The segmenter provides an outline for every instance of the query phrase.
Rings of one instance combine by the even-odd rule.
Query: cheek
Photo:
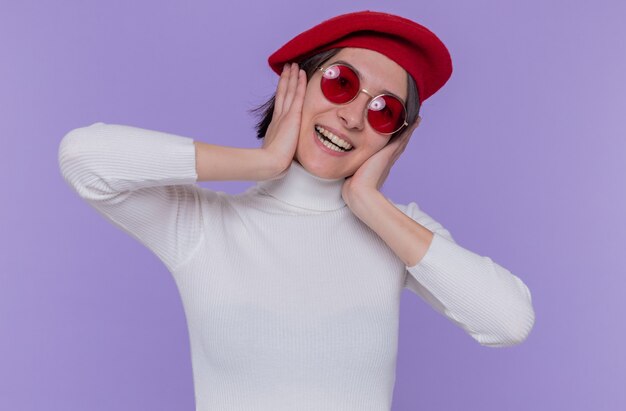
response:
[[[378,152],[384,148],[389,142],[389,138],[383,137],[377,134],[373,134],[368,137],[366,145],[367,149],[370,153],[372,155]]]
[[[306,90],[303,103],[303,111],[302,116],[307,119],[312,118],[320,114],[328,111],[333,108],[333,105],[331,104],[324,98],[319,89],[319,85],[309,83]]]

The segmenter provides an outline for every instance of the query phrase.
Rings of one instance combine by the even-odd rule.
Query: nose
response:
[[[367,94],[359,92],[359,96],[349,103],[339,106],[337,110],[337,114],[344,126],[349,129],[356,130],[361,130],[364,128],[365,118],[365,110],[370,97]]]

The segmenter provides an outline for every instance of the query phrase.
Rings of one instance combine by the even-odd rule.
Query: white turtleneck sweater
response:
[[[488,257],[476,254],[457,244],[447,230],[413,203],[394,206],[435,234],[423,260],[411,267],[406,266],[376,234],[353,214],[341,197],[343,179],[330,180],[316,177],[294,161],[286,172],[276,179],[259,182],[241,194],[233,195],[198,187],[193,138],[122,125],[97,123],[70,131],[60,142],[58,157],[62,175],[77,194],[111,222],[154,252],[172,274],[181,295],[189,330],[197,411],[255,410],[388,411],[391,407],[395,376],[400,297],[406,287],[484,346],[501,347],[520,343],[527,337],[535,321],[530,291],[520,279]]]

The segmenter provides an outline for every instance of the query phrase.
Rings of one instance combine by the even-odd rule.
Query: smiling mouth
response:
[[[318,138],[324,144],[328,147],[336,151],[343,152],[347,152],[351,151],[355,148],[348,143],[340,139],[329,131],[318,125],[314,125],[314,130]]]

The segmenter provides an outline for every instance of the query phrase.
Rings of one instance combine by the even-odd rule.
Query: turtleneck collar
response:
[[[256,187],[260,190],[281,201],[294,206],[311,210],[324,211],[329,211],[339,209],[346,206],[342,196],[342,189],[345,178],[333,179],[327,179],[321,178],[312,174],[301,165],[297,161],[293,160],[290,167],[274,179],[257,182]]]

